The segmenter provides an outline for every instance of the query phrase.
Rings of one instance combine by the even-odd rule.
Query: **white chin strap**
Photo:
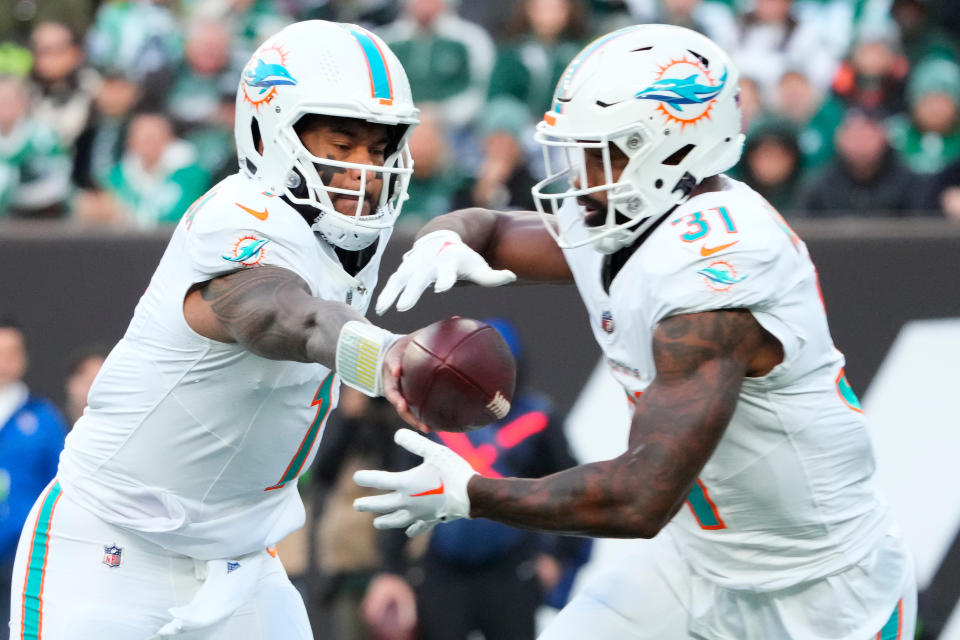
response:
[[[621,249],[630,245],[639,237],[656,223],[663,216],[663,212],[643,218],[640,222],[633,226],[628,228],[619,228],[617,231],[596,239],[593,242],[593,248],[600,253],[609,255],[615,253]]]
[[[312,230],[321,235],[325,241],[334,246],[349,251],[359,251],[365,249],[374,243],[379,237],[384,226],[365,226],[353,222],[338,215],[332,215],[321,208],[317,217],[311,226]],[[381,220],[394,215],[389,205],[383,205],[377,208],[376,218]]]
[[[630,244],[632,234],[628,233],[614,233],[597,239],[593,243],[593,248],[600,253],[607,255],[612,254],[624,247]]]

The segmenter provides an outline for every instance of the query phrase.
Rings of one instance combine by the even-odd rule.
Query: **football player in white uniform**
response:
[[[534,480],[483,478],[455,453],[409,430],[398,431],[397,442],[425,458],[422,464],[406,472],[360,471],[357,483],[391,491],[357,501],[356,508],[380,513],[376,527],[405,527],[412,536],[443,520],[480,516],[521,527],[591,536],[643,538],[615,568],[588,583],[545,632],[542,638],[745,639],[910,638],[917,611],[912,565],[887,506],[873,483],[874,462],[863,412],[843,373],[844,358],[832,345],[814,267],[803,243],[758,193],[722,175],[741,155],[738,72],[726,54],[704,36],[675,26],[645,25],[618,30],[593,42],[571,62],[556,88],[555,102],[537,129],[549,168],[557,155],[567,161],[533,189],[540,213],[454,212],[429,222],[383,291],[376,310],[410,308],[432,281],[440,292],[468,274],[474,281],[486,263],[532,280],[574,281],[587,307],[592,331],[633,406],[628,448],[621,456]]]
[[[412,167],[406,140],[417,119],[405,71],[380,38],[355,25],[310,21],[289,26],[260,46],[242,73],[237,96],[236,134],[240,168],[192,205],[182,218],[122,340],[114,347],[90,391],[89,405],[68,438],[57,478],[38,500],[21,536],[15,567],[11,627],[13,637],[48,640],[135,639],[162,637],[287,640],[313,638],[304,607],[271,547],[305,522],[296,484],[299,474],[310,465],[329,413],[337,404],[340,380],[371,395],[386,395],[406,418],[412,419],[397,389],[395,364],[406,341],[363,320],[381,258],[404,197]]]

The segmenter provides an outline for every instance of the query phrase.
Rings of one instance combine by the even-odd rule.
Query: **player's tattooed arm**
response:
[[[747,310],[727,310],[675,316],[662,321],[654,333],[653,348],[658,376],[638,401],[632,424],[627,452],[612,460],[583,465],[539,479],[496,479],[474,476],[468,486],[472,517],[485,517],[519,527],[605,537],[653,537],[680,509],[699,473],[717,445],[734,411],[744,376],[766,374],[782,356],[778,342],[760,326]]]
[[[345,304],[327,301],[311,296],[307,283],[292,271],[279,267],[261,266],[231,273],[194,286],[185,298],[184,313],[188,323],[195,331],[213,340],[240,344],[252,352],[268,359],[314,362],[333,368],[338,336],[343,324],[351,320],[364,320],[360,314]]]
[[[495,269],[510,269],[521,279],[552,282],[572,282],[572,275],[562,252],[536,212],[522,211],[503,212],[479,208],[471,208],[452,212],[432,219],[416,234],[418,239],[431,232],[441,230],[450,230],[456,232],[470,248],[478,253]]]

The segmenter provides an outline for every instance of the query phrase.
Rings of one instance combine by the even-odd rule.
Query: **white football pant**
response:
[[[593,577],[553,620],[537,640],[690,640],[905,640],[914,638],[917,608],[916,589],[911,562],[903,579],[900,538],[887,537],[887,546],[845,572],[780,591],[747,593],[722,589],[695,575],[679,553],[668,530],[651,540],[638,540],[627,555]],[[902,597],[892,604],[876,606],[860,597],[861,580],[880,580],[893,579]],[[864,633],[862,627],[867,618],[870,631]]]
[[[20,538],[14,568],[11,598],[11,638],[30,640],[160,640],[158,630],[175,620],[169,609],[190,604],[213,568],[219,568],[220,561],[207,563],[171,552],[105,522],[71,502],[55,481],[46,489],[32,509]],[[233,579],[229,574],[249,568],[243,600],[230,602],[231,588],[219,589],[205,600],[225,613],[199,611],[201,619],[207,613],[224,619],[204,628],[184,631],[169,637],[179,640],[309,640],[313,638],[302,598],[289,580],[275,552],[265,550],[230,563],[223,561],[221,582],[228,584]]]

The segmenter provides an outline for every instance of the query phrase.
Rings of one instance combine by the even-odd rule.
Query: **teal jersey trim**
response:
[[[712,530],[727,528],[725,524],[720,518],[715,506],[710,499],[701,481],[697,479],[687,499],[693,513],[698,522],[703,529]]]
[[[22,620],[22,640],[40,640],[43,584],[49,545],[49,533],[54,510],[61,493],[60,483],[56,480],[43,500],[31,542],[23,599]]]
[[[299,448],[288,466],[281,479],[277,484],[266,489],[267,491],[281,488],[287,483],[297,478],[307,459],[331,409],[331,395],[334,375],[332,371],[323,382],[318,389],[311,406],[317,406],[317,412],[314,420],[311,424]]]
[[[894,610],[887,622],[885,623],[877,637],[877,640],[901,640],[902,622],[901,618],[902,610],[902,600],[900,600]]]
[[[842,371],[836,382],[838,391],[842,399],[848,406],[856,411],[861,412],[863,411],[861,404],[857,396],[853,390],[844,372]]]

